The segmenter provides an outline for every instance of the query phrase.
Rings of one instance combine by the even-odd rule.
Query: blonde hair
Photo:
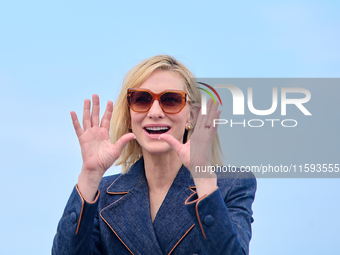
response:
[[[114,143],[124,134],[131,132],[130,127],[131,121],[129,108],[127,102],[127,89],[139,87],[150,75],[153,72],[157,70],[171,71],[177,73],[183,78],[185,89],[189,96],[190,104],[197,104],[200,108],[201,104],[201,94],[200,90],[196,88],[196,84],[191,81],[195,78],[188,68],[171,56],[165,55],[157,55],[141,62],[127,73],[124,79],[121,91],[115,104],[113,110],[113,114],[110,125],[110,134],[111,142]],[[122,172],[126,173],[132,164],[142,157],[142,149],[136,140],[131,140],[123,150],[119,158],[116,160],[115,165],[122,165]],[[214,138],[212,149],[212,165],[222,164],[221,156],[222,154],[218,134]],[[193,126],[189,131],[185,131],[183,143],[187,141],[194,130]]]

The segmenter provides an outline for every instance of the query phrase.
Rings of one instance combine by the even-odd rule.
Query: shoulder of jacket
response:
[[[233,190],[245,190],[252,191],[252,190],[256,191],[257,185],[257,183],[256,178],[252,172],[243,172],[237,171],[235,172],[231,172],[227,174],[219,175],[218,181],[217,183],[223,197],[227,196],[228,193]]]
[[[100,192],[105,191],[106,193],[106,190],[118,177],[122,175],[121,173],[113,175],[103,177],[100,184],[98,190],[99,188]]]

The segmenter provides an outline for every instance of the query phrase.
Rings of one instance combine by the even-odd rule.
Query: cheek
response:
[[[179,129],[183,130],[182,129],[184,130],[186,125],[187,125],[189,120],[190,120],[189,116],[190,117],[189,113],[185,112],[184,112],[179,115],[181,116],[176,116],[176,118],[173,118],[172,121],[178,125],[176,125]]]
[[[188,105],[186,108],[185,106],[185,111],[183,113],[183,120],[184,118],[183,122],[186,124],[190,122],[190,108]]]
[[[137,113],[130,110],[130,129],[134,128],[134,129],[138,127],[139,126],[141,126],[141,123],[145,116],[145,114]]]

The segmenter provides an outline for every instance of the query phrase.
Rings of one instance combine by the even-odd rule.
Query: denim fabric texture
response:
[[[248,254],[251,236],[252,206],[256,189],[256,180],[253,175],[237,174],[232,178],[218,179],[218,189],[203,198],[198,199],[190,173],[183,165],[180,169],[161,206],[153,223],[151,219],[148,187],[144,167],[144,162],[141,158],[131,168],[128,173],[111,176],[103,178],[99,188],[99,198],[93,203],[87,203],[75,187],[69,199],[57,229],[52,248],[52,255],[69,255],[73,254],[86,255],[90,254],[113,255],[138,254],[149,255],[174,254],[172,255],[201,254],[209,255],[228,254],[233,255]]]

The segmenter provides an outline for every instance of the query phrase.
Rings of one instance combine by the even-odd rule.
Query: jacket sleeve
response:
[[[200,239],[201,247],[205,254],[243,255],[249,253],[249,244],[251,237],[251,223],[253,222],[251,206],[254,200],[256,188],[256,178],[244,178],[240,179],[235,179],[228,193],[222,198],[221,186],[213,192],[200,198],[195,193],[185,202],[188,210],[194,221],[196,226],[196,231],[199,231],[198,235]]]
[[[73,191],[69,199],[57,228],[57,232],[54,238],[52,250],[52,255],[68,255],[73,254],[90,255],[97,255],[101,254],[99,247],[100,247],[99,230],[98,228],[99,222],[97,210],[98,206],[99,190],[93,203],[88,202],[84,199],[76,186]]]

